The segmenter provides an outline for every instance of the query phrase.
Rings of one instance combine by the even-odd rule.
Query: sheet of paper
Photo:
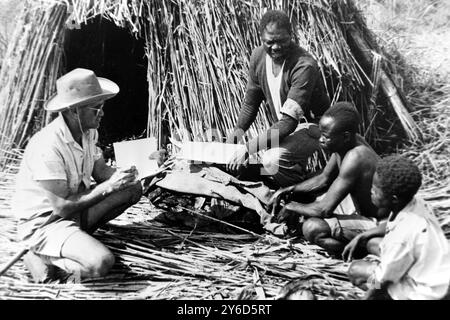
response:
[[[195,161],[220,164],[224,164],[228,163],[236,152],[245,150],[245,145],[239,144],[230,144],[215,142],[182,142],[181,150],[177,156],[178,158]]]
[[[117,167],[127,168],[134,165],[138,171],[138,178],[141,179],[157,173],[159,169],[157,162],[157,160],[148,159],[151,153],[157,150],[157,142],[155,137],[151,137],[149,138],[113,143]]]

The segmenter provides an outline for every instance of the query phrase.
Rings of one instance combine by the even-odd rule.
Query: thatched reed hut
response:
[[[13,173],[20,155],[19,149],[25,146],[29,137],[51,119],[42,109],[45,100],[53,94],[57,76],[78,66],[91,68],[99,75],[114,79],[122,89],[120,95],[110,101],[101,129],[104,143],[139,135],[157,135],[161,144],[168,133],[187,139],[206,139],[204,132],[209,128],[216,128],[223,134],[235,123],[245,86],[250,51],[259,41],[257,24],[265,8],[282,8],[290,14],[297,31],[297,40],[318,59],[332,100],[353,100],[365,118],[361,131],[375,147],[398,133],[392,129],[399,122],[403,128],[403,136],[412,140],[418,139],[420,134],[404,106],[383,53],[377,47],[351,0],[280,1],[270,0],[191,0],[152,1],[148,0],[101,0],[93,1],[71,0],[27,0],[17,20],[17,26],[0,71],[0,181],[8,179],[8,184],[0,185],[0,252],[0,265],[21,248],[15,240],[15,223],[12,217],[3,215],[8,209]],[[82,284],[54,284],[44,286],[30,283],[24,266],[17,262],[0,281],[0,298],[20,299],[227,299],[241,297],[244,291],[259,299],[273,299],[285,281],[313,274],[320,276],[320,282],[310,287],[322,299],[356,299],[362,292],[347,281],[345,263],[325,256],[321,250],[308,244],[245,234],[214,234],[168,227],[149,220],[154,213],[145,199],[97,235],[118,257],[118,263],[108,278]],[[441,212],[441,225],[448,225],[448,185],[445,190],[441,172],[431,168],[425,191],[434,208]],[[260,114],[249,135],[254,134],[270,121],[267,115]],[[439,150],[442,142],[436,141],[430,149]]]
[[[319,62],[332,101],[345,100],[354,101],[363,116],[361,131],[374,146],[399,135],[393,130],[398,119],[403,128],[401,136],[414,140],[421,136],[405,107],[401,95],[389,76],[389,66],[373,40],[352,0],[331,0],[285,1],[265,0],[188,1],[108,0],[91,1],[83,0],[27,0],[18,18],[15,33],[3,60],[0,75],[0,165],[3,169],[18,156],[14,150],[25,146],[29,137],[51,120],[43,109],[43,103],[55,92],[55,80],[63,73],[76,67],[92,68],[98,75],[115,80],[121,86],[121,93],[111,102],[100,130],[104,145],[118,140],[142,135],[157,136],[161,145],[169,133],[185,140],[207,140],[209,130],[213,129],[225,136],[236,122],[245,87],[249,57],[252,49],[259,44],[258,21],[267,8],[283,9],[290,14],[298,42],[312,53]],[[272,121],[262,111],[248,134],[252,136]]]

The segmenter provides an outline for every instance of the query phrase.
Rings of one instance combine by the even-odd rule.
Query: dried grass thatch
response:
[[[0,121],[0,167],[3,171],[6,165],[15,159],[13,149],[24,146],[33,128],[42,126],[45,122],[42,106],[44,101],[50,97],[55,87],[55,82],[59,74],[62,51],[58,44],[61,39],[66,18],[65,10],[61,5],[45,6],[41,9],[35,4],[29,4],[20,16],[0,70],[0,112],[1,116]]]
[[[423,121],[419,124],[423,133],[423,140],[400,150],[399,152],[412,159],[418,164],[423,176],[423,183],[420,192],[424,199],[432,203],[435,211],[448,237],[450,233],[450,164],[448,160],[450,153],[450,85],[445,83],[440,85],[436,84],[425,91],[417,90],[410,92],[408,98],[415,107],[417,116]]]
[[[114,22],[118,26],[128,28],[132,34],[145,40],[148,63],[148,74],[149,90],[147,134],[162,138],[163,125],[168,125],[172,134],[187,140],[210,140],[213,133],[220,138],[226,135],[236,122],[245,88],[249,57],[252,49],[259,44],[258,23],[265,8],[281,8],[290,14],[299,43],[312,53],[318,61],[330,96],[335,100],[350,100],[355,102],[364,118],[361,130],[373,143],[382,138],[376,135],[377,116],[380,117],[376,104],[379,90],[377,84],[382,83],[387,75],[383,68],[384,64],[365,67],[360,64],[350,38],[356,32],[364,35],[369,34],[351,0],[281,1],[252,1],[230,0],[213,2],[209,1],[158,1],[136,0],[67,1],[29,0],[18,20],[17,27],[0,72],[0,167],[4,167],[11,159],[8,153],[10,149],[23,147],[32,133],[49,120],[42,109],[43,102],[53,93],[56,79],[64,68],[61,63],[65,29],[79,25],[99,15]],[[248,134],[253,136],[265,128],[273,120],[262,110]],[[407,133],[416,130],[411,118],[398,112]],[[366,45],[372,50],[377,51],[370,40]]]

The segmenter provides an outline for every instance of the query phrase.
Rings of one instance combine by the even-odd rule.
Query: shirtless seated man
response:
[[[301,229],[305,238],[309,241],[324,248],[331,254],[340,255],[346,245],[358,234],[369,230],[378,228],[375,218],[387,216],[384,212],[378,212],[378,208],[371,202],[371,190],[372,180],[379,157],[361,136],[357,134],[359,122],[359,113],[351,103],[345,102],[339,102],[326,111],[320,121],[319,126],[321,132],[320,143],[323,148],[332,154],[322,173],[296,185],[281,189],[275,193],[271,200],[270,206],[273,212],[277,212],[281,198],[292,200],[304,196],[317,196],[326,192],[323,198],[306,204],[293,201],[287,202],[276,217],[278,223],[285,222],[290,230]],[[351,214],[335,214],[337,207],[349,194],[352,198],[356,211]],[[377,243],[368,243],[368,249],[373,248],[377,251],[379,238],[375,238]],[[303,217],[307,219],[302,224]]]

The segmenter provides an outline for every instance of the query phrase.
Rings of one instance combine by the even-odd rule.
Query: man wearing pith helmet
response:
[[[103,108],[106,100],[113,98],[119,91],[119,87],[113,82],[107,79],[98,77],[90,70],[78,68],[69,72],[57,80],[57,92],[45,105],[45,109],[50,112],[59,112],[58,117],[31,138],[26,148],[17,178],[16,191],[12,202],[13,211],[18,219],[18,236],[30,250],[24,259],[25,264],[31,272],[35,281],[44,281],[58,267],[79,279],[105,276],[114,264],[114,257],[110,250],[91,235],[96,229],[121,214],[129,207],[139,201],[142,193],[142,186],[137,178],[137,172],[134,167],[115,169],[106,164],[101,151],[96,145],[98,134],[97,130],[104,113]],[[94,189],[91,185],[91,176],[97,184]],[[47,270],[40,274],[35,270]]]

